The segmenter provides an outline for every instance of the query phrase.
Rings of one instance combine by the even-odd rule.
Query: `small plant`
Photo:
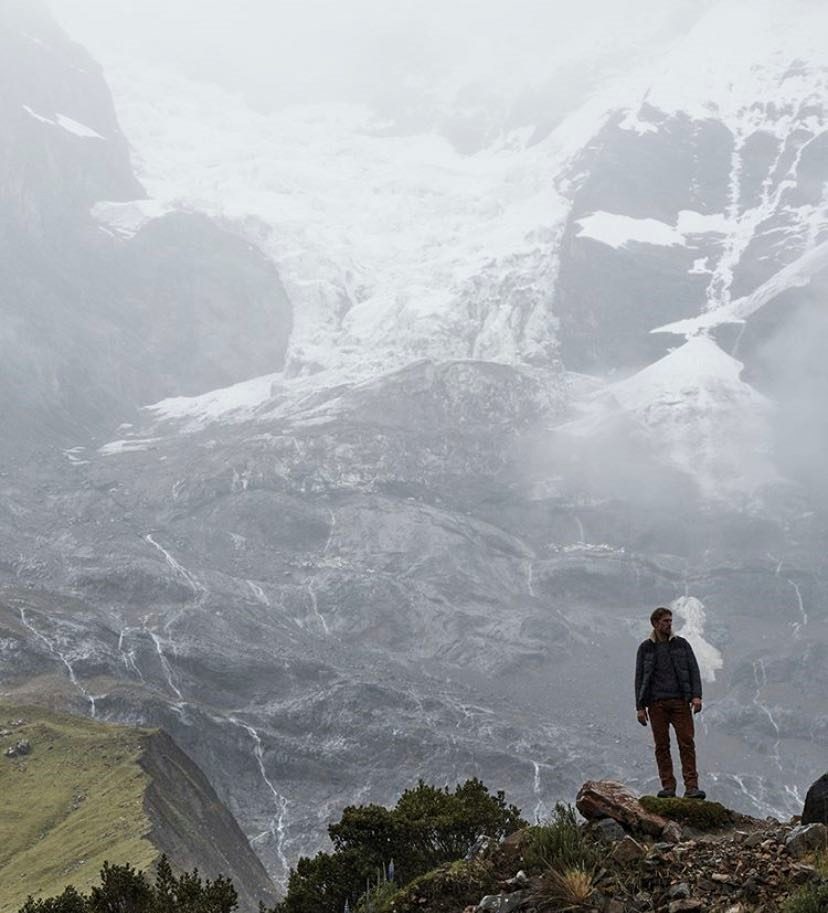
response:
[[[568,805],[557,803],[552,818],[546,823],[529,828],[527,845],[524,854],[524,861],[530,868],[539,869],[550,868],[560,872],[577,867],[587,870],[594,868],[600,861],[599,851],[587,838],[577,822],[575,809]]]
[[[787,900],[782,907],[783,913],[826,913],[828,909],[828,885],[810,885],[798,891]]]
[[[595,891],[595,871],[577,866],[562,871],[550,870],[543,879],[542,885],[533,898],[539,911],[558,911],[575,909],[587,903]]]
[[[359,899],[355,907],[354,913],[383,913],[387,910],[390,899],[400,890],[394,881],[394,865],[393,861],[386,866],[378,867],[376,871],[376,882],[368,880],[365,891]]]
[[[369,888],[361,897],[354,908],[354,913],[384,913],[388,909],[390,900],[398,893],[399,887],[390,881],[382,881]]]

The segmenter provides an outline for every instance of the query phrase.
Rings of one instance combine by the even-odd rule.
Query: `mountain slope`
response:
[[[195,764],[162,732],[103,724],[4,702],[0,703],[3,749],[26,741],[28,751],[0,759],[0,780],[4,797],[4,813],[0,828],[0,910],[16,911],[30,893],[37,897],[57,895],[70,882],[82,891],[98,881],[98,873],[104,861],[147,869],[165,852],[178,869],[198,868],[211,878],[220,873],[234,879],[244,909],[253,910],[259,899],[271,900],[273,888],[238,826]]]
[[[50,405],[56,388],[84,414],[101,394],[107,399],[87,431],[71,413],[64,453],[39,447],[35,460],[17,451],[0,474],[0,684],[7,691],[91,714],[164,726],[200,762],[276,879],[284,879],[299,853],[313,853],[344,803],[388,801],[420,775],[441,783],[479,775],[540,815],[586,776],[610,774],[650,786],[654,773],[647,741],[630,712],[631,661],[654,605],[669,604],[700,641],[710,675],[700,738],[706,780],[722,798],[756,814],[797,812],[827,743],[822,633],[828,587],[823,558],[828,539],[822,461],[825,320],[819,321],[824,157],[819,96],[825,72],[810,35],[821,35],[817,10],[778,28],[745,5],[723,1],[663,59],[619,75],[552,129],[509,133],[464,156],[439,136],[401,136],[370,112],[322,105],[264,115],[234,97],[141,66],[114,74],[119,109],[153,200],[91,200],[73,212],[69,246],[92,232],[96,258],[13,257],[3,283],[40,290],[44,263],[75,274],[88,266],[96,295],[112,263],[127,319],[95,346],[94,320],[82,319],[81,344],[70,346],[96,382],[67,384],[54,365],[75,337],[74,311],[53,311],[43,317],[51,335],[18,372],[5,368],[38,336],[18,298],[4,370],[11,401],[26,415],[32,386]],[[718,77],[707,79],[707,41],[742,30],[746,37],[733,90]],[[70,131],[81,114],[20,99],[66,142],[100,142]],[[759,308],[733,327],[736,304],[777,289],[786,306]],[[179,201],[228,221],[246,240],[230,239],[207,220],[173,210]],[[272,262],[284,277],[296,321],[289,340]],[[238,275],[252,277],[252,309],[239,308]],[[652,329],[678,325],[693,337],[671,353],[675,340]],[[806,427],[817,465],[796,445]],[[190,344],[217,325],[215,347]],[[581,406],[596,408],[572,435]],[[777,30],[783,57],[766,53]]]

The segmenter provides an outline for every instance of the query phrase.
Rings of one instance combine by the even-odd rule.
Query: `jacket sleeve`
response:
[[[642,709],[643,705],[640,703],[639,698],[643,677],[643,662],[644,654],[643,645],[639,645],[636,658],[635,679],[635,701],[637,710]]]
[[[702,695],[702,685],[700,671],[698,663],[691,645],[686,641],[686,646],[688,661],[688,667],[690,675],[691,694],[691,698],[697,698],[701,699]]]

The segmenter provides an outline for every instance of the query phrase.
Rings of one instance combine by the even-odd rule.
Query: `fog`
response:
[[[138,2],[131,0],[50,0],[51,7],[70,35],[90,48],[105,64],[119,56],[137,57],[244,93],[249,102],[264,108],[292,103],[343,101],[373,104],[386,109],[409,102],[412,95],[428,90],[443,95],[479,85],[497,93],[516,94],[545,80],[556,80],[559,90],[570,91],[594,77],[589,64],[600,59],[609,67],[627,67],[685,31],[711,3],[680,0],[668,5],[654,0],[618,3],[607,0],[589,0],[580,4],[523,0],[517,2],[456,0],[448,5],[435,2],[359,0],[344,4],[326,0],[268,2],[260,0],[204,4],[186,0]]]

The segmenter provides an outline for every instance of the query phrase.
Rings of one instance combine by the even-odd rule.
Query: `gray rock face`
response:
[[[8,3],[0,14],[0,115],[4,123],[0,149],[0,309],[5,329],[0,344],[0,392],[8,406],[4,414],[7,435],[36,442],[129,419],[138,405],[170,395],[190,394],[281,368],[291,324],[291,309],[273,267],[259,252],[198,216],[177,213],[148,223],[134,238],[113,235],[94,221],[89,209],[100,201],[140,200],[146,195],[131,171],[127,144],[119,129],[108,90],[98,66],[83,49],[69,41],[38,4]]]
[[[276,899],[273,886],[235,819],[221,802],[199,767],[179,749],[166,733],[153,733],[146,741],[139,763],[151,782],[145,794],[145,810],[154,828],[148,839],[181,870],[199,869],[204,876],[214,878],[221,874],[231,877],[239,895],[241,911],[257,910],[260,903],[272,903]]]
[[[828,845],[828,827],[820,823],[813,823],[799,826],[793,829],[787,836],[785,842],[786,849],[795,859],[800,859],[810,852],[825,849]]]
[[[828,825],[828,772],[812,784],[808,790],[802,814],[802,823],[805,825],[813,823],[819,823]]]
[[[603,818],[590,823],[590,827],[592,831],[608,842],[613,843],[623,840],[626,835],[626,831],[617,821],[612,818]]]

